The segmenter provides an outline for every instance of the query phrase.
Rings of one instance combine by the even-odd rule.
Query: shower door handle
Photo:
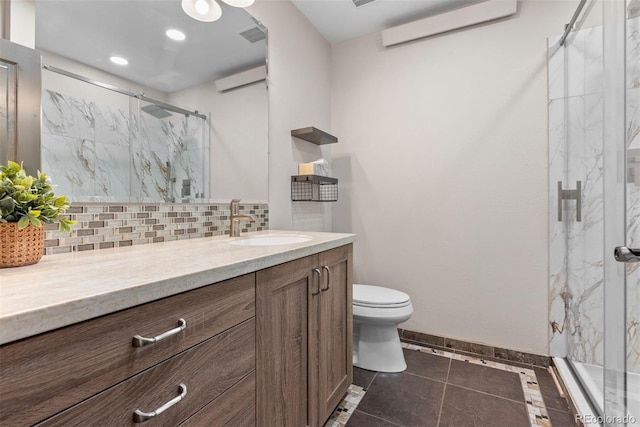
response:
[[[558,221],[562,221],[563,200],[576,200],[576,221],[581,223],[582,199],[582,181],[576,181],[576,189],[568,190],[570,189],[563,189],[562,181],[557,181],[557,209]]]
[[[640,262],[640,248],[634,249],[623,246],[614,248],[614,256],[617,261],[620,262],[630,263],[635,262]]]

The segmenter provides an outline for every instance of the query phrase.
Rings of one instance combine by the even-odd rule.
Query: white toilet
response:
[[[401,346],[397,329],[399,324],[406,321],[411,317],[413,309],[409,295],[403,292],[382,287],[357,284],[353,284],[353,366],[369,370],[381,372],[403,372],[407,367]]]

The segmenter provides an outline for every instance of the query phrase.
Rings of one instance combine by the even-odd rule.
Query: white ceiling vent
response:
[[[254,27],[242,29],[239,34],[251,43],[256,43],[266,39],[266,35],[264,31],[255,25]]]
[[[356,7],[359,7],[369,3],[375,0],[352,0]]]

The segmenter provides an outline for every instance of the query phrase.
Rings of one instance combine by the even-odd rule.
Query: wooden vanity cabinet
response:
[[[210,414],[216,412],[216,402],[255,369],[255,273],[242,276],[193,290],[0,346],[0,425],[12,427],[30,425],[41,422],[45,425],[88,426],[133,425],[134,410],[153,411],[179,394],[179,384],[184,382],[188,390],[185,398],[146,425],[176,425],[207,406]],[[132,342],[135,335],[153,337],[179,326],[179,319],[186,320],[186,327],[174,335],[150,345],[135,347]],[[244,411],[253,411],[254,403],[253,399],[235,403]]]
[[[352,248],[349,244],[262,270],[99,317],[0,346],[0,426],[132,426],[140,424],[134,415],[136,409],[149,413],[164,407],[165,411],[143,423],[149,425],[196,427],[205,426],[318,426],[324,423],[343,397],[352,381]],[[169,336],[149,345],[137,346],[135,336],[155,337],[171,330]],[[167,402],[175,403],[166,409]]]
[[[257,426],[318,426],[324,423],[343,397],[352,381],[352,244],[336,248],[256,272],[256,384]]]

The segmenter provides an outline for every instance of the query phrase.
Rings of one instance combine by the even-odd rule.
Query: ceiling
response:
[[[456,9],[478,2],[483,0],[375,0],[357,7],[352,0],[291,0],[295,5],[331,44],[339,43],[360,36],[402,24]]]
[[[240,36],[240,32],[257,26],[247,11],[220,3],[223,10],[222,19],[211,23],[199,22],[189,17],[182,11],[179,0],[36,0],[36,47],[74,60],[98,69],[114,74],[160,91],[170,93],[265,64],[266,46],[264,40],[253,44]],[[466,6],[482,0],[355,0],[365,3],[357,8],[352,0],[292,0],[295,5],[311,22],[329,42],[333,44],[391,27]],[[164,34],[169,27],[179,29],[188,36],[182,43],[171,40]],[[115,55],[127,58],[130,65],[120,66],[111,63],[108,58]]]
[[[223,14],[220,20],[209,23],[193,20],[182,11],[180,1],[143,0],[36,0],[36,48],[43,49],[158,90],[169,93],[265,64],[266,44],[264,40],[252,44],[238,33],[256,26],[255,22],[245,10],[222,4]],[[182,42],[171,40],[164,33],[170,28],[181,30],[188,37]],[[128,66],[119,66],[110,62],[109,58],[114,55],[128,58]]]

